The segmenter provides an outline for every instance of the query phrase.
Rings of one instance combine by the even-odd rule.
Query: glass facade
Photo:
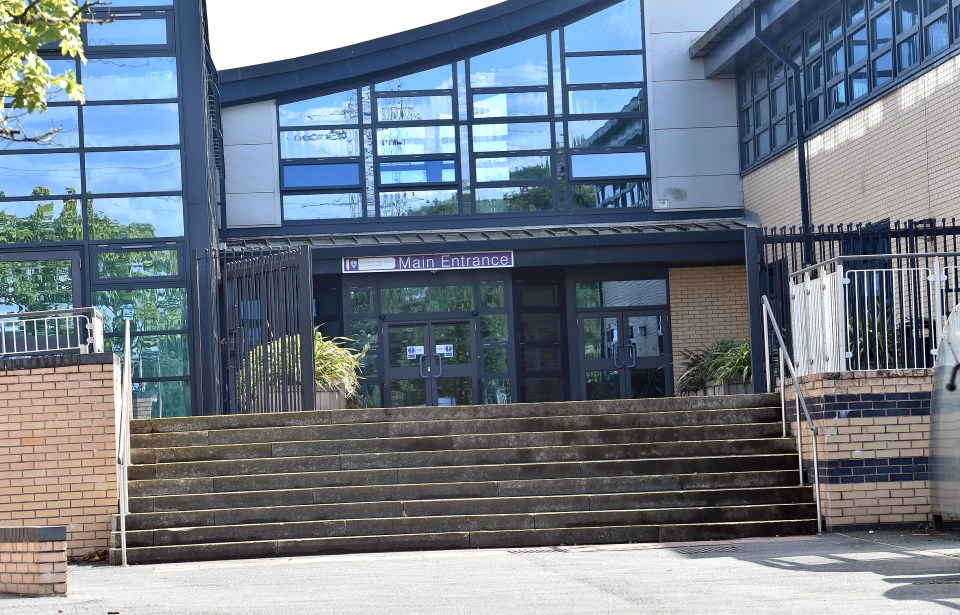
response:
[[[107,348],[121,352],[124,319],[132,319],[135,397],[153,407],[155,417],[192,414],[189,383],[190,365],[183,186],[181,111],[175,39],[175,10],[173,0],[113,0],[111,7],[137,7],[114,15],[109,24],[86,24],[83,31],[88,63],[65,59],[53,50],[47,59],[54,72],[72,71],[84,88],[87,102],[82,107],[59,92],[51,92],[48,111],[27,116],[23,124],[31,138],[57,129],[56,134],[40,143],[4,142],[0,148],[0,248],[7,254],[67,254],[74,261],[83,263],[82,275],[57,274],[52,265],[72,260],[45,260],[45,267],[17,267],[4,277],[30,283],[6,285],[20,293],[2,301],[14,311],[93,305],[104,315]]]
[[[579,21],[490,51],[419,72],[303,100],[281,102],[278,110],[284,221],[305,223],[330,220],[546,212],[565,209],[579,211],[613,208],[651,209],[642,13],[640,0],[626,0]]]
[[[885,91],[897,82],[915,75],[920,67],[934,62],[960,48],[960,0],[844,0],[825,4],[818,17],[782,45],[784,51],[802,69],[803,109],[806,130],[814,131],[841,117],[870,98],[873,93]],[[747,169],[780,152],[796,137],[796,108],[794,76],[780,61],[767,55],[761,62],[740,73],[738,87],[740,111],[741,166]]]

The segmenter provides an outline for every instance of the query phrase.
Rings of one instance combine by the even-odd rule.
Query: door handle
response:
[[[443,357],[440,355],[435,355],[438,361],[438,369],[436,374],[433,378],[438,378],[442,377],[443,373]]]
[[[430,369],[428,365],[427,369],[427,373],[424,372],[424,361],[425,355],[419,355],[419,370],[421,378],[426,379],[429,377],[429,373]]]
[[[615,369],[621,369],[625,366],[618,361],[619,352],[620,350],[620,346],[614,346],[613,351],[613,361]]]
[[[631,368],[636,367],[637,363],[637,351],[634,345],[627,346],[628,354],[630,357],[631,363],[626,367]]]

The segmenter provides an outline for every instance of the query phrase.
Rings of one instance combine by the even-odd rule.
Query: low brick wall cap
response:
[[[66,526],[0,526],[0,542],[9,543],[61,542],[66,541]]]
[[[52,355],[24,358],[14,358],[0,359],[0,372],[79,366],[80,365],[104,365],[113,363],[115,355],[111,353],[91,353],[83,354],[76,353],[72,354]]]

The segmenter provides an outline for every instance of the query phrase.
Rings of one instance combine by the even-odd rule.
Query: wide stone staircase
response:
[[[700,540],[815,533],[817,520],[811,487],[799,486],[795,440],[781,437],[779,399],[771,395],[737,396],[459,407],[346,410],[131,421],[130,513],[126,520],[129,562],[138,563],[376,551]]]

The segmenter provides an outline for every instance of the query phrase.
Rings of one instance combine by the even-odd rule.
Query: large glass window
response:
[[[90,59],[82,68],[82,82],[87,101],[162,99],[176,99],[178,90],[176,60],[170,57],[142,57],[128,58]]]
[[[181,160],[179,150],[138,150],[136,151],[115,151],[87,153],[85,157],[86,183],[88,193],[123,193],[180,191],[181,187]]]
[[[524,213],[566,210],[574,212],[611,207],[651,209],[642,9],[641,0],[624,0],[596,13],[546,32],[446,64],[333,93],[325,92],[306,100],[282,101],[278,110],[284,221],[295,223],[402,216]]]
[[[44,113],[29,113],[19,114],[18,120],[22,131],[21,136],[26,139],[34,139],[34,141],[22,141],[4,140],[0,141],[0,150],[68,149],[79,147],[79,130],[77,114],[77,108],[73,106],[50,106]]]
[[[71,199],[51,199],[47,200],[0,202],[0,242],[5,244],[74,241],[82,239],[83,232],[81,215],[78,198]]]
[[[87,212],[91,240],[138,239],[164,237],[178,237],[184,235],[183,205],[181,196],[152,196],[146,197],[94,198],[87,201]]]
[[[855,105],[861,105],[873,92],[885,92],[892,84],[915,75],[922,65],[936,61],[946,49],[960,47],[960,23],[950,28],[951,15],[960,21],[960,0],[836,0],[826,5],[799,35],[783,47],[803,69],[805,120],[808,129],[816,130],[846,113]],[[769,72],[780,63],[767,57],[762,63],[741,74],[738,90],[740,105],[741,165],[748,168],[779,152],[794,136],[793,76],[789,71]]]
[[[84,128],[84,146],[89,147],[123,147],[179,144],[180,136],[178,104],[174,103],[157,104],[103,105],[88,105],[83,108]]]
[[[173,55],[174,23],[172,10],[115,10],[119,7],[173,7],[173,0],[113,0],[108,8],[95,7],[96,13],[113,17],[108,23],[83,25],[88,62],[62,58],[54,46],[45,58],[55,75],[72,71],[84,87],[87,104],[82,107],[54,87],[48,92],[50,105],[45,113],[25,115],[20,119],[28,138],[58,129],[55,135],[41,143],[0,143],[0,244],[41,244],[45,253],[89,254],[91,261],[82,261],[87,280],[81,296],[78,273],[71,270],[71,260],[55,276],[73,281],[77,297],[57,298],[36,305],[37,309],[71,306],[75,301],[100,308],[105,317],[107,349],[120,351],[124,319],[132,318],[135,395],[138,416],[172,416],[190,413],[188,303],[183,237],[185,230],[182,190],[180,111],[178,100],[178,65]]]
[[[80,162],[78,154],[5,154],[0,165],[0,192],[3,196],[10,197],[76,194],[80,192]]]
[[[135,19],[116,17],[112,20],[102,23],[92,23],[86,25],[86,44],[88,48],[119,46],[164,46],[168,44],[168,20],[164,18],[139,18]]]
[[[494,88],[499,87],[548,85],[549,67],[547,60],[547,38],[541,36],[470,58],[470,84],[472,88]]]

